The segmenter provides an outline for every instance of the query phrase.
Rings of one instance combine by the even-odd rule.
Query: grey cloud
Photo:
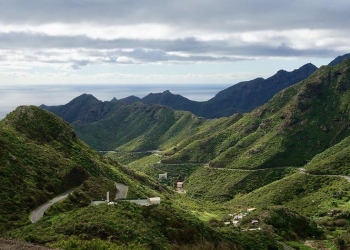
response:
[[[346,0],[303,0],[287,1],[273,0],[269,1],[261,0],[180,0],[174,1],[152,0],[145,1],[127,0],[37,0],[33,1],[21,0],[0,0],[0,24],[27,24],[38,25],[57,22],[62,23],[69,23],[78,25],[82,22],[108,26],[153,23],[176,26],[180,30],[199,30],[207,34],[214,34],[221,31],[227,33],[245,31],[252,31],[300,29],[334,29],[338,38],[340,33],[346,37],[350,37],[348,26],[350,19],[348,12],[350,8],[350,1]],[[341,51],[337,45],[320,48],[296,49],[289,45],[287,37],[274,37],[273,46],[270,42],[260,43],[247,43],[216,39],[203,41],[190,36],[172,40],[160,39],[129,39],[123,38],[111,40],[95,39],[84,36],[51,36],[43,34],[9,32],[11,33],[0,33],[0,49],[9,50],[27,50],[32,52],[26,55],[26,60],[31,61],[40,60],[40,56],[49,58],[53,56],[60,56],[62,52],[42,52],[46,49],[73,49],[84,55],[88,55],[93,58],[104,57],[99,61],[88,59],[75,62],[69,59],[72,69],[78,69],[89,64],[102,62],[109,63],[184,62],[203,61],[233,61],[260,56],[279,57],[302,56],[325,57],[333,57],[349,51]],[[46,63],[58,64],[67,62],[54,59],[46,59]],[[130,61],[116,61],[121,56],[129,57]],[[182,56],[169,52],[181,52],[189,56]],[[130,53],[121,50],[134,48]],[[5,61],[6,57],[0,55],[0,60]],[[103,49],[108,52],[99,51]]]
[[[155,23],[180,26],[186,28],[225,30],[237,31],[242,30],[280,29],[299,28],[347,28],[350,18],[348,11],[350,7],[350,2],[346,0],[300,0],[288,1],[272,0],[268,1],[262,0],[180,0],[174,1],[152,0],[145,1],[123,0],[54,0],[50,1],[44,0],[29,1],[25,0],[0,0],[0,23],[30,23],[39,24],[56,22],[77,23],[81,22],[100,23],[105,25],[118,24]]]
[[[38,55],[51,54],[56,55],[61,52],[42,52],[46,49],[76,49],[82,53],[86,53],[93,57],[103,57],[110,58],[105,62],[114,62],[120,56],[125,56],[146,62],[159,61],[222,61],[239,60],[247,57],[260,56],[305,56],[328,57],[333,57],[348,51],[340,51],[336,48],[320,49],[315,48],[309,49],[296,49],[292,48],[285,43],[281,43],[280,46],[272,46],[268,44],[251,44],[233,45],[228,41],[217,40],[207,41],[200,41],[193,38],[170,40],[142,39],[144,40],[132,39],[121,39],[109,40],[93,39],[83,36],[68,37],[62,36],[55,37],[25,33],[0,33],[0,49],[17,50],[33,50]],[[174,55],[170,55],[169,52],[181,52],[189,54],[189,57]],[[127,48],[139,48],[130,52],[122,51]],[[108,50],[107,52],[99,50]],[[84,49],[90,50],[87,52]]]

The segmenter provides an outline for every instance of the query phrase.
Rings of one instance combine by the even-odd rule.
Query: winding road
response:
[[[42,205],[37,208],[31,213],[30,218],[30,219],[32,223],[36,223],[38,221],[43,217],[44,213],[49,207],[65,198],[79,187],[75,187],[65,192],[54,198]]]
[[[302,174],[306,174],[314,176],[321,176],[332,177],[336,177],[345,178],[349,183],[350,181],[350,176],[340,175],[329,175],[317,174],[313,174],[306,172],[308,171],[303,168],[299,168],[299,172]]]

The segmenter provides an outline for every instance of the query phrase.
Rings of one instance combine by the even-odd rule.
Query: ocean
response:
[[[156,84],[123,84],[118,85],[106,84],[87,85],[79,84],[71,85],[64,84],[60,85],[17,85],[19,86],[0,85],[0,119],[2,119],[10,112],[20,105],[34,105],[38,106],[44,104],[49,106],[56,105],[63,105],[82,94],[91,94],[101,101],[109,101],[114,98],[121,99],[133,95],[141,98],[150,93],[159,93],[168,90],[174,94],[179,94],[191,100],[198,101],[205,101],[210,99],[215,96],[218,92],[230,86],[226,84]]]

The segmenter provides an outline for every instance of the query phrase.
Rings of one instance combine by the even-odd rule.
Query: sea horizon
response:
[[[34,85],[0,86],[0,91],[1,95],[0,102],[0,119],[3,119],[7,114],[15,109],[19,106],[26,105],[30,105],[39,106],[43,104],[49,106],[63,105],[83,94],[90,94],[102,101],[111,101],[113,98],[120,99],[133,95],[142,98],[151,93],[160,93],[169,90],[171,93],[180,95],[194,101],[206,101],[214,97],[219,92],[235,84],[94,84],[63,84],[61,85]]]

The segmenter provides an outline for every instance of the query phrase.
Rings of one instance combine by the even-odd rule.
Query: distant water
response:
[[[147,85],[142,85],[44,85],[46,86],[40,85],[0,86],[0,119],[2,119],[10,112],[20,105],[36,105],[38,106],[42,104],[49,105],[61,105],[67,103],[76,97],[84,93],[93,95],[98,99],[104,101],[109,101],[115,97],[121,99],[133,95],[141,98],[150,93],[157,93],[169,90],[174,94],[179,94],[191,100],[200,101],[206,101],[213,97],[220,91],[230,86],[231,85],[215,84],[207,85],[194,84],[182,85],[168,84]]]

